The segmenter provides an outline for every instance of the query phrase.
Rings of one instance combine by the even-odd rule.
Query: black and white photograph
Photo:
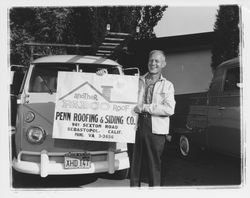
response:
[[[7,65],[3,65],[5,72],[5,84],[7,103],[5,118],[7,127],[5,138],[7,166],[5,172],[9,178],[6,186],[13,193],[25,197],[24,192],[77,192],[80,196],[86,190],[103,190],[107,189],[132,191],[143,190],[156,190],[163,193],[172,190],[180,192],[187,189],[234,191],[246,190],[247,140],[245,102],[245,72],[247,52],[245,15],[250,9],[239,2],[230,3],[178,5],[168,4],[163,1],[157,4],[115,4],[93,5],[89,4],[43,5],[26,5],[12,4],[6,6],[7,46],[3,59],[7,59]]]

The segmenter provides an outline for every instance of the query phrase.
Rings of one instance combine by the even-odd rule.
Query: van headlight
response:
[[[46,133],[45,132],[42,128],[38,127],[31,127],[27,130],[26,134],[28,141],[33,144],[39,144],[43,143],[46,137]]]

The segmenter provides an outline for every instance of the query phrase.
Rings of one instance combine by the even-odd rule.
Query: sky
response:
[[[154,29],[155,32],[157,37],[163,37],[180,35],[197,33],[213,31],[213,28],[216,17],[216,15],[218,7],[214,6],[215,7],[209,6],[204,6],[202,7],[168,7],[164,13],[163,17],[162,18]]]

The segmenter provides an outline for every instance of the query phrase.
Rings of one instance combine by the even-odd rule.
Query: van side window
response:
[[[240,88],[237,85],[240,81],[239,67],[234,67],[236,68],[232,68],[227,71],[224,85],[224,91],[228,91],[237,90]]]

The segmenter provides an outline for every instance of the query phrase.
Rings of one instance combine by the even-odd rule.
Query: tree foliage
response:
[[[90,44],[97,47],[104,39],[106,31],[106,25],[110,23],[111,31],[118,32],[123,32],[130,33],[133,37],[137,37],[138,39],[155,37],[153,30],[154,27],[161,18],[166,7],[154,6],[136,6],[124,7],[110,6],[108,7],[39,7],[17,8],[13,8],[9,10],[10,22],[10,58],[11,64],[22,64],[27,65],[29,61],[29,53],[28,48],[23,45],[27,42],[52,43],[83,44]],[[140,26],[140,32],[136,34],[136,27]],[[56,52],[61,53],[58,48]],[[40,49],[42,52],[44,49]]]
[[[236,57],[239,55],[239,38],[240,40],[239,31],[239,7],[235,5],[232,5],[228,6],[220,6],[219,10],[218,11],[216,21],[214,27],[215,37],[215,41],[213,45],[212,54],[212,62],[211,66],[213,70],[221,63],[226,60]]]
[[[145,6],[147,7],[143,7],[140,11],[140,21],[138,21],[138,24],[140,28],[140,34],[138,35],[138,39],[156,38],[154,37],[156,37],[153,29],[157,24],[160,19],[161,19],[166,8],[166,5],[165,7],[157,6],[154,7],[150,6]]]
[[[65,39],[67,28],[69,23],[70,9],[64,8],[12,8],[10,11],[10,56],[11,64],[22,64],[27,65],[30,59],[29,54],[29,49],[23,45],[24,43],[31,42],[43,42],[48,43],[63,42]]]

